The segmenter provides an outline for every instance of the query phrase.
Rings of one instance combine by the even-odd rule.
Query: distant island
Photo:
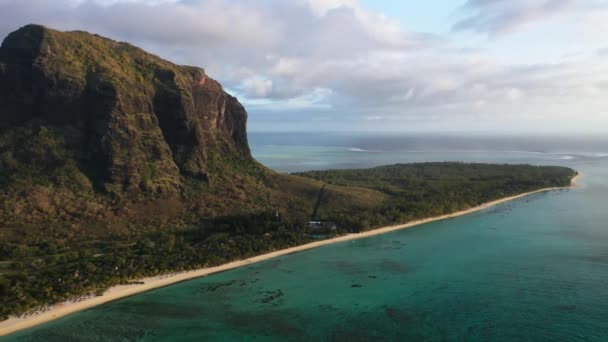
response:
[[[28,25],[10,34],[0,46],[0,318],[30,314],[59,302],[101,295],[115,285],[130,286],[141,278],[208,268],[277,251],[273,256],[352,238],[353,234],[393,225],[379,233],[469,212],[520,195],[569,186],[577,171],[557,166],[469,164],[455,162],[394,165],[362,170],[313,171],[290,175],[277,173],[258,163],[251,155],[246,133],[247,111],[201,68],[175,65],[131,45],[84,32],[61,32],[37,25]],[[168,281],[156,283],[156,287],[190,278],[182,275]],[[147,289],[143,286],[123,295],[132,294]]]

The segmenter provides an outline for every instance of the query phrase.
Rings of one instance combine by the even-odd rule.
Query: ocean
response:
[[[423,225],[409,229],[281,257],[249,266],[155,290],[88,310],[0,339],[5,341],[99,341],[118,340],[151,341],[447,341],[471,340],[504,341],[522,340],[559,341],[608,341],[608,137],[498,135],[329,133],[251,133],[249,137],[254,156],[262,163],[280,172],[326,169],[371,167],[386,164],[432,161],[451,161],[561,165],[575,168],[584,174],[577,188],[533,195],[469,215]]]

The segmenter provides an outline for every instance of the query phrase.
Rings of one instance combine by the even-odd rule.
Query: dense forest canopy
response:
[[[382,205],[366,211],[350,210],[345,206],[340,210],[321,210],[320,218],[337,222],[342,226],[348,226],[350,230],[363,230],[390,223],[401,223],[425,217],[441,215],[476,206],[480,204],[501,198],[542,188],[567,186],[576,171],[561,167],[545,167],[525,165],[506,165],[449,163],[440,163],[401,164],[361,170],[345,170],[313,171],[298,174],[336,186],[368,188],[385,194],[387,199]],[[327,200],[332,200],[329,194]]]

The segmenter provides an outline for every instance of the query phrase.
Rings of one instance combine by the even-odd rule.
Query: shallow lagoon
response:
[[[333,146],[292,146],[291,165],[321,153],[321,163],[331,165],[332,161],[350,160],[355,167],[398,161],[443,160],[526,162],[572,166],[585,173],[580,188],[534,195],[470,215],[361,240],[338,244],[284,257],[142,294],[67,317],[9,337],[4,340],[77,341],[124,340],[160,341],[241,340],[347,340],[351,341],[390,340],[593,340],[602,341],[608,339],[608,229],[608,161],[596,147],[574,153],[570,150],[541,152],[536,149],[498,153],[499,147],[489,150],[440,151],[428,149],[427,153],[401,151],[393,146],[381,152],[364,152],[346,149],[337,153]],[[255,155],[270,166],[283,158],[268,151],[288,148],[263,145]]]

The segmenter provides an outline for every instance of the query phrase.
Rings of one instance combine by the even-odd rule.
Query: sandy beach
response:
[[[349,241],[409,228],[432,222],[461,216],[489,208],[496,205],[538,193],[561,189],[565,188],[546,188],[486,203],[476,207],[454,213],[410,222],[405,224],[390,226],[356,234],[351,234],[273,252],[242,260],[235,261],[219,266],[184,272],[141,279],[136,280],[137,284],[121,285],[110,288],[101,296],[87,297],[81,300],[70,301],[54,305],[43,311],[24,317],[16,317],[0,322],[0,336],[6,335],[44,323],[67,315],[112,301],[147,291],[215,273],[237,268],[280,256],[308,250],[336,243]],[[570,181],[573,187],[581,175],[580,173]]]

